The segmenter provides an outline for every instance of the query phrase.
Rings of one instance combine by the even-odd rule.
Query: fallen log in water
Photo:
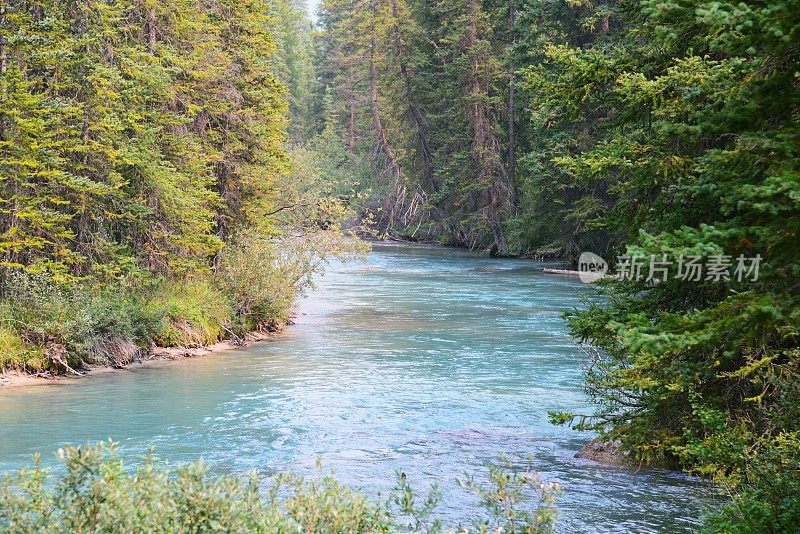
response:
[[[553,274],[565,275],[574,276],[579,276],[580,272],[578,270],[564,269],[543,268],[542,270],[544,273]]]
[[[567,269],[563,269],[543,268],[542,272],[549,274],[554,274],[566,276],[579,276],[584,273],[588,278],[582,281],[587,282],[595,281],[601,279],[607,278],[611,275],[604,273],[600,273],[582,272],[577,270]],[[594,278],[590,277],[594,274]]]

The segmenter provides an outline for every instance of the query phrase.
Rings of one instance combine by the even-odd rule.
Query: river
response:
[[[396,471],[402,469],[419,490],[437,482],[444,496],[439,512],[452,524],[472,516],[468,510],[476,500],[453,484],[463,472],[485,473],[484,466],[504,452],[514,464],[525,465],[530,454],[543,479],[561,483],[564,492],[558,501],[560,532],[682,532],[695,527],[711,492],[705,483],[674,473],[643,471],[636,473],[573,458],[589,435],[547,423],[547,410],[591,410],[581,387],[581,358],[561,319],[561,312],[576,306],[587,289],[578,280],[540,273],[535,262],[491,259],[460,250],[379,244],[367,260],[333,265],[299,306],[297,322],[274,340],[200,358],[136,366],[130,371],[105,373],[61,385],[12,390],[0,393],[0,473],[31,465],[31,454],[42,451],[45,465],[55,464],[54,451],[64,443],[81,443],[112,438],[121,443],[126,458],[136,458],[154,444],[158,455],[175,463],[204,458],[216,473],[245,473],[254,469],[266,478],[285,469],[312,475],[317,457],[343,481],[371,493],[391,489]]]

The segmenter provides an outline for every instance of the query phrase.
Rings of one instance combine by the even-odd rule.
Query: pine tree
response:
[[[270,199],[277,179],[285,173],[285,92],[270,66],[276,48],[270,36],[267,4],[260,2],[217,3],[212,8],[190,0],[135,0],[116,2],[100,0],[4,2],[0,51],[3,108],[0,113],[2,163],[0,252],[4,267],[49,273],[64,280],[97,274],[113,275],[132,261],[159,274],[175,275],[206,270],[226,239],[243,226],[259,226],[270,232]]]

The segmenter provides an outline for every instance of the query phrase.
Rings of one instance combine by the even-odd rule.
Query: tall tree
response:
[[[455,1],[441,2],[432,10],[422,4],[410,7],[401,0],[377,0],[369,3],[326,3],[323,12],[323,33],[333,46],[324,59],[338,89],[344,112],[343,131],[352,131],[354,123],[372,131],[372,143],[362,144],[359,150],[375,150],[381,155],[375,172],[390,179],[375,192],[382,197],[379,222],[390,230],[417,236],[417,232],[449,242],[470,246],[491,247],[503,254],[510,250],[503,226],[513,209],[514,187],[503,160],[505,153],[500,135],[503,106],[496,93],[506,77],[496,57],[498,46],[492,42],[494,24],[480,2]],[[351,112],[368,101],[370,121],[353,120],[360,114]]]
[[[0,251],[3,266],[50,273],[65,280],[99,273],[114,274],[132,261],[164,275],[209,269],[209,260],[240,225],[266,225],[272,187],[285,168],[285,95],[269,64],[275,49],[268,32],[267,6],[262,2],[222,2],[210,7],[192,0],[74,0],[67,2],[5,2],[1,34],[3,63],[0,149],[2,164],[0,187]]]

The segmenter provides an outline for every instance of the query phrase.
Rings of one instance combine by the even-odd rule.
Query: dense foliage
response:
[[[800,334],[797,327],[800,316],[800,237],[800,4],[796,1],[617,0],[606,3],[470,0],[345,2],[326,0],[322,10],[322,80],[335,96],[335,114],[344,149],[369,159],[385,180],[362,209],[375,211],[380,230],[503,252],[529,253],[575,260],[581,251],[594,251],[615,263],[618,256],[638,257],[645,275],[652,257],[670,264],[655,284],[644,279],[603,282],[603,302],[570,316],[573,331],[590,349],[586,388],[599,405],[594,414],[554,414],[556,420],[600,431],[606,439],[618,439],[637,463],[678,467],[715,478],[735,497],[732,504],[708,523],[713,530],[792,532],[800,523]],[[686,279],[683,260],[691,257],[717,265],[716,274]],[[749,277],[736,276],[740,257],[760,259],[758,276],[745,264]]]
[[[710,530],[754,532],[795,530],[800,523],[800,466],[797,461],[800,444],[800,365],[797,324],[800,313],[798,238],[800,163],[798,28],[800,6],[796,2],[710,3],[698,1],[667,4],[642,1],[607,5],[611,29],[580,49],[556,44],[545,47],[542,62],[525,70],[525,82],[533,93],[532,109],[539,124],[567,132],[577,127],[586,130],[569,138],[551,138],[547,160],[536,164],[568,193],[557,216],[576,226],[571,241],[649,261],[653,258],[672,260],[666,279],[656,284],[633,280],[610,282],[603,290],[609,300],[571,317],[573,332],[593,346],[586,387],[601,407],[595,414],[577,419],[580,426],[596,429],[621,442],[638,462],[679,467],[715,478],[733,493],[734,501],[708,523]],[[693,256],[729,264],[723,276],[705,275],[699,280],[680,278],[681,259]],[[761,257],[759,276],[744,280],[734,275],[738,257]]]
[[[339,149],[372,162],[372,172],[365,177],[354,175],[368,186],[370,194],[360,205],[380,232],[401,233],[414,238],[438,238],[445,242],[473,247],[494,245],[500,253],[509,249],[502,222],[512,214],[514,201],[513,175],[503,161],[498,109],[509,74],[498,57],[504,49],[492,39],[495,6],[485,6],[477,0],[443,1],[431,6],[399,0],[346,1],[326,0],[321,7],[320,83],[333,97],[330,115],[341,138]]]
[[[83,363],[125,365],[154,345],[195,346],[241,336],[250,329],[271,329],[284,320],[296,292],[306,285],[321,256],[346,250],[336,246],[341,210],[335,200],[320,200],[321,186],[309,179],[297,184],[286,146],[288,112],[295,114],[309,75],[307,48],[296,44],[308,20],[291,4],[259,0],[208,2],[189,0],[100,0],[42,1],[3,2],[0,8],[0,336],[0,369],[70,372]]]
[[[269,67],[275,44],[266,29],[266,5],[263,1],[202,3],[190,1],[117,2],[78,0],[70,2],[5,2],[2,18],[2,106],[0,112],[2,163],[2,265],[69,279],[99,272],[115,273],[126,268],[130,258],[160,274],[208,269],[208,260],[240,224],[265,224],[273,187],[287,161],[282,142],[285,135],[284,90]]]
[[[16,476],[8,475],[0,486],[0,530],[11,533],[44,532],[48,533],[89,532],[123,533],[132,532],[227,532],[336,533],[423,532],[431,534],[444,532],[442,522],[433,515],[441,497],[436,487],[422,500],[416,495],[404,474],[398,474],[397,486],[386,499],[371,499],[338,483],[328,474],[313,480],[304,480],[290,473],[278,475],[264,491],[254,473],[247,482],[230,476],[215,477],[209,474],[208,467],[200,462],[171,469],[150,454],[134,471],[124,465],[114,443],[58,450],[66,469],[65,474],[54,478],[44,469],[21,470]],[[499,466],[490,468],[490,485],[484,486],[469,480],[462,485],[481,499],[487,512],[459,531],[504,532],[511,534],[552,533],[556,517],[554,504],[559,488],[555,485],[541,482],[536,474]]]
[[[800,73],[799,0],[615,0],[606,2],[513,0],[323,0],[317,29],[292,0],[37,0],[2,2],[0,19],[0,369],[72,371],[83,362],[123,365],[154,344],[192,346],[276,326],[323,256],[342,253],[339,226],[356,208],[360,228],[506,253],[545,255],[573,261],[585,249],[613,258],[639,258],[643,268],[666,264],[657,280],[609,280],[600,284],[604,299],[568,319],[590,354],[586,385],[599,410],[586,414],[554,414],[554,418],[619,441],[636,463],[677,467],[714,478],[732,494],[732,502],[706,522],[710,531],[794,531],[800,523],[800,287]],[[717,265],[716,276],[682,277],[688,256]],[[757,276],[735,276],[739,257],[760,259]]]

